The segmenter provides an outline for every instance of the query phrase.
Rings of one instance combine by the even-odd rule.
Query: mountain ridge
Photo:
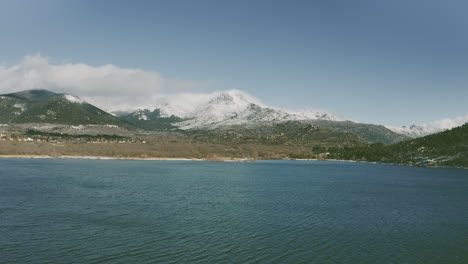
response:
[[[389,126],[384,126],[387,128],[399,134],[405,135],[411,138],[415,138],[422,137],[432,134],[444,131],[444,129],[434,128],[432,128],[421,126],[412,125],[410,126],[395,127]]]
[[[154,130],[207,130],[239,128],[243,126],[250,129],[258,129],[260,125],[267,123],[280,123],[292,121],[298,121],[342,133],[352,133],[371,143],[380,142],[387,144],[395,143],[410,138],[410,136],[395,132],[383,126],[353,122],[324,111],[308,110],[286,110],[265,105],[255,98],[239,90],[232,90],[216,92],[209,96],[190,104],[182,105],[170,100],[154,108],[154,110],[144,109],[139,109],[131,113],[110,114],[90,104],[75,95],[57,93],[42,89],[36,89],[0,95],[0,123],[44,123],[76,125],[96,124],[121,126],[149,131]]]
[[[324,111],[315,111],[311,110],[303,111],[289,111],[274,107],[267,106],[249,95],[238,90],[228,90],[226,91],[216,92],[193,106],[189,107],[179,104],[167,102],[155,108],[160,110],[161,116],[166,117],[175,116],[186,120],[174,125],[183,130],[197,128],[211,129],[228,125],[239,125],[252,122],[256,122],[271,121],[276,122],[296,120],[303,120],[318,119],[340,121],[344,119]]]
[[[350,160],[357,160],[408,165],[425,166],[460,166],[466,168],[468,167],[468,122],[463,125],[444,131],[419,138],[412,139],[389,145],[375,144],[360,146],[354,146],[336,150],[332,150],[331,158]]]
[[[0,95],[0,123],[32,123],[39,122],[43,123],[62,124],[76,125],[85,124],[100,124],[125,125],[120,119],[88,103],[76,96],[63,93],[56,93],[42,89],[34,89],[20,92]]]

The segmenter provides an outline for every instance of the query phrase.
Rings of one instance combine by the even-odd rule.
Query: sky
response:
[[[264,104],[285,108],[326,110],[356,121],[397,126],[428,123],[437,120],[454,120],[468,116],[468,1],[462,0],[341,0],[268,1],[258,0],[201,0],[133,1],[106,0],[0,0],[0,93],[36,88],[63,91],[90,98],[94,97],[103,104],[126,107],[150,105],[154,98],[177,93],[210,93],[215,91],[233,89],[244,91],[261,100]]]

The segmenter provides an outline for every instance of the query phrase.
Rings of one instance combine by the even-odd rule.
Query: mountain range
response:
[[[329,113],[322,111],[305,110],[303,111],[290,111],[266,106],[256,100],[247,94],[237,90],[230,90],[211,94],[209,97],[202,99],[196,103],[188,105],[178,102],[167,102],[155,107],[155,110],[144,109],[140,109],[130,114],[134,120],[144,122],[162,118],[179,118],[178,122],[173,122],[173,125],[179,129],[185,130],[192,129],[212,129],[225,126],[251,124],[259,122],[280,122],[296,120],[317,120],[344,121],[344,119]]]
[[[46,90],[29,90],[20,92],[0,95],[0,124],[46,123],[51,124],[80,125],[94,124],[99,125],[115,125],[132,129],[139,129],[151,131],[159,130],[196,131],[210,131],[211,134],[234,129],[239,130],[244,130],[248,129],[262,131],[271,124],[294,124],[288,121],[295,121],[336,132],[353,134],[366,141],[372,143],[379,142],[387,144],[394,143],[410,138],[420,137],[437,131],[430,131],[422,127],[396,128],[353,122],[327,112],[310,110],[286,110],[264,105],[247,94],[237,90],[217,92],[195,104],[188,105],[175,102],[166,102],[154,107],[154,109],[139,109],[131,113],[120,112],[112,114],[90,104],[74,95],[57,93]]]

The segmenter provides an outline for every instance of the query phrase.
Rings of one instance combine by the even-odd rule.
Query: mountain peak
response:
[[[226,104],[230,103],[234,103],[234,98],[230,95],[226,93],[222,93],[208,102],[211,104],[218,103],[226,103]]]
[[[209,101],[208,100],[208,104],[224,104],[228,105],[233,104],[239,104],[248,105],[253,103],[254,104],[260,104],[260,101],[244,92],[243,92],[239,90],[225,90],[227,91],[222,91],[213,93],[210,97],[211,97]]]
[[[3,95],[4,96],[12,97],[26,100],[30,101],[31,100],[42,99],[47,98],[58,95],[59,94],[43,89],[34,89],[30,90],[26,90],[22,91]]]
[[[291,120],[314,120],[318,119],[325,120],[344,120],[325,112],[308,110],[304,111],[292,111],[266,106],[253,96],[239,90],[227,90],[201,95],[190,95],[171,98],[159,106],[162,117],[175,116],[185,120],[175,125],[182,129],[201,128],[214,128],[227,125],[236,125],[260,122],[279,122]]]

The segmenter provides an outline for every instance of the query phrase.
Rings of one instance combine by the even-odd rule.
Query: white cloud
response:
[[[460,126],[467,122],[468,122],[468,113],[464,116],[460,116],[453,119],[447,118],[429,122],[423,124],[419,126],[414,125],[407,127],[408,126],[399,127],[385,126],[389,129],[397,133],[403,134],[412,137],[418,137],[425,136],[431,134],[440,132],[449,129]]]
[[[165,78],[158,72],[137,69],[121,68],[114,65],[93,66],[81,63],[73,63],[51,64],[49,58],[37,54],[24,57],[22,61],[16,65],[9,67],[0,65],[0,94],[32,89],[45,89],[61,93],[67,93],[78,96],[88,102],[108,111],[130,111],[139,108],[145,108],[152,109],[157,106],[167,105],[166,111],[181,116],[186,116],[209,101],[223,93],[240,96],[251,102],[264,106],[259,100],[242,91],[234,90],[209,93],[200,93],[196,92],[198,88],[205,88],[212,85],[212,81],[177,80]],[[461,125],[468,121],[468,114],[451,119],[447,118],[426,123],[421,126],[432,131],[436,131],[448,129]],[[315,110],[285,110],[293,114],[313,117],[325,111]],[[331,115],[340,120],[336,115]]]
[[[49,58],[38,55],[25,56],[19,64],[11,67],[0,66],[0,93],[6,93],[32,89],[45,89],[62,93],[68,93],[79,96],[90,103],[107,110],[132,110],[139,107],[153,107],[158,98],[166,94],[177,92],[189,91],[210,85],[211,81],[176,80],[164,78],[158,72],[135,69],[121,68],[113,65],[93,66],[81,63],[50,64]]]
[[[423,127],[431,129],[435,129],[444,130],[463,125],[464,123],[468,122],[468,114],[464,115],[466,116],[460,116],[453,119],[447,118],[442,119],[426,123],[421,125]]]

